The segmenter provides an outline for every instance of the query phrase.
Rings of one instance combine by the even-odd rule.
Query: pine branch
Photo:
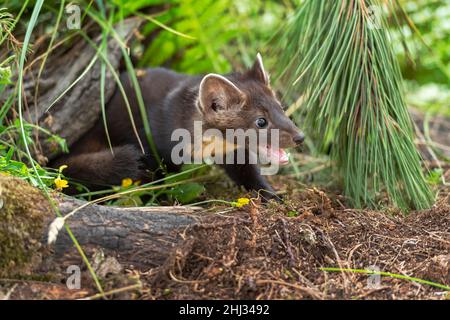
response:
[[[302,107],[306,114],[305,123],[321,150],[331,149],[331,158],[336,165],[335,169],[344,178],[345,192],[353,201],[355,206],[376,206],[382,192],[386,192],[392,204],[404,210],[412,208],[421,209],[431,206],[434,197],[425,179],[420,163],[420,156],[413,142],[412,123],[408,113],[403,94],[401,73],[389,39],[388,28],[381,9],[385,1],[369,0],[344,0],[340,1],[306,0],[279,39],[278,45],[281,64],[285,66],[278,76],[293,92],[305,94],[305,101]]]

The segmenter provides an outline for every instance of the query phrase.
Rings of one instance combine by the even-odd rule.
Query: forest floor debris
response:
[[[450,286],[450,197],[448,192],[429,210],[413,212],[406,216],[398,212],[350,209],[345,207],[340,196],[327,194],[317,187],[286,195],[287,200],[285,205],[273,203],[263,206],[256,202],[243,208],[207,214],[202,224],[189,227],[182,233],[183,240],[172,252],[163,266],[149,269],[139,266],[128,265],[124,257],[115,257],[113,252],[105,253],[107,259],[114,260],[115,272],[103,274],[102,283],[109,298],[122,299],[364,299],[449,299],[449,293],[443,288],[403,279],[350,272],[335,272],[325,271],[321,268],[331,267],[345,269],[373,269],[430,281],[443,286]],[[99,298],[87,270],[82,271],[81,289],[71,290],[65,286],[68,275],[62,269],[35,275],[30,279],[0,279],[0,294],[10,299],[50,299]],[[73,255],[69,263],[83,265]],[[91,258],[99,251],[87,251]]]

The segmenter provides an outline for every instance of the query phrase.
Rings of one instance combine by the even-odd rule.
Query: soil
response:
[[[214,298],[243,299],[441,299],[446,297],[445,290],[404,280],[382,277],[379,286],[368,286],[368,275],[345,272],[322,272],[323,267],[362,269],[375,265],[380,270],[423,279],[450,286],[450,205],[448,196],[432,209],[413,213],[406,217],[398,213],[387,214],[383,212],[347,209],[337,201],[333,201],[323,192],[317,189],[309,189],[291,198],[288,206],[261,207],[256,204],[243,211],[228,213],[228,222],[215,223],[214,215],[209,223],[187,230],[185,237],[185,246],[176,252],[166,265],[144,277],[151,289],[143,298],[197,299]]]
[[[271,203],[263,206],[256,201],[242,208],[216,207],[201,225],[188,228],[182,233],[183,241],[171,254],[163,266],[151,269],[140,266],[131,266],[109,251],[104,258],[102,251],[88,249],[88,255],[100,271],[101,280],[105,291],[113,290],[107,297],[114,299],[366,299],[448,299],[450,282],[450,196],[448,190],[442,190],[439,200],[434,207],[428,210],[413,212],[406,216],[396,211],[357,210],[346,208],[342,197],[313,188],[286,194],[286,205]],[[82,289],[70,291],[65,284],[68,275],[65,270],[66,266],[72,264],[82,265],[79,256],[67,254],[64,264],[58,270],[50,260],[47,267],[25,279],[0,279],[0,295],[12,299],[71,299],[91,297],[96,298],[96,288],[87,271],[82,269]],[[323,271],[324,267],[348,269],[366,269],[374,266],[378,270],[430,281],[442,287],[382,275],[377,283],[377,276],[345,271]],[[106,262],[99,269],[99,252]]]

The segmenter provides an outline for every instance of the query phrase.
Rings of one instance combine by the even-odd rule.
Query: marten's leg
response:
[[[95,152],[78,154],[70,155],[72,154],[65,155],[55,160],[52,166],[56,168],[62,165],[68,166],[63,172],[65,176],[72,178],[86,184],[91,189],[102,189],[109,186],[121,184],[122,179],[131,177],[132,181],[142,179],[145,175],[145,166],[142,152],[135,146],[130,144],[116,147],[113,148],[114,156],[109,149],[107,149]]]
[[[260,168],[255,164],[225,164],[221,165],[224,169],[229,177],[239,186],[244,186],[248,190],[257,192],[261,197],[263,201],[266,201],[272,199],[279,201],[281,200],[275,193],[275,191],[265,177],[260,174]]]

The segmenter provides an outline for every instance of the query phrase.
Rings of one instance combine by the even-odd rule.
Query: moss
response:
[[[19,274],[29,274],[32,270],[41,260],[41,242],[44,232],[44,225],[45,217],[49,215],[50,209],[49,203],[40,191],[22,180],[2,175],[0,177],[0,277],[9,277]]]

